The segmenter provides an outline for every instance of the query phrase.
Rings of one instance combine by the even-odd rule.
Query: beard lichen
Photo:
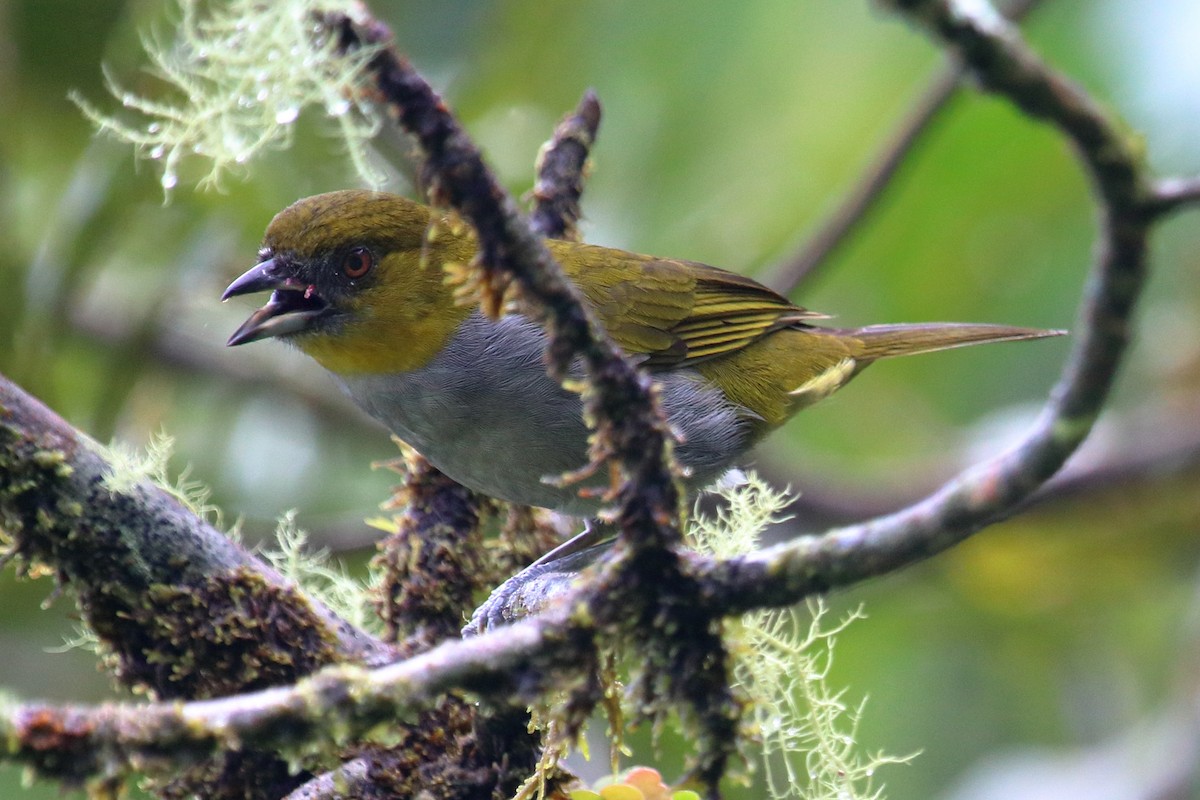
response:
[[[859,608],[831,625],[827,620],[828,610],[821,597],[809,601],[806,611],[798,608],[754,611],[726,624],[726,640],[733,658],[733,672],[738,687],[750,700],[745,722],[749,738],[761,744],[763,773],[770,797],[810,800],[852,800],[883,797],[883,787],[875,785],[874,776],[880,766],[908,761],[912,756],[899,758],[880,753],[866,753],[858,741],[857,731],[865,701],[849,706],[844,691],[832,688],[828,681],[837,635],[865,615]],[[696,511],[689,528],[692,544],[700,551],[724,559],[754,551],[765,528],[780,519],[789,501],[787,493],[776,491],[751,472],[717,490],[723,505],[713,516]]]
[[[294,124],[305,107],[316,107],[333,124],[355,170],[368,184],[379,185],[383,180],[367,157],[367,144],[380,128],[380,118],[362,90],[362,73],[376,51],[368,46],[346,54],[340,47],[336,29],[325,22],[337,14],[353,18],[359,10],[353,0],[282,0],[268,4],[257,0],[226,0],[204,3],[193,0],[178,0],[179,18],[174,42],[169,43],[152,34],[143,34],[143,46],[151,62],[150,73],[163,83],[161,97],[137,94],[122,87],[113,75],[105,74],[110,93],[137,116],[132,120],[110,115],[76,93],[72,99],[99,130],[135,146],[138,155],[162,164],[161,186],[168,195],[178,182],[181,162],[188,156],[209,161],[209,172],[202,182],[218,185],[223,175],[267,150],[289,148],[294,134]]]

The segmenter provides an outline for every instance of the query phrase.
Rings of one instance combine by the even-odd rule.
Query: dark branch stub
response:
[[[543,148],[538,157],[536,182],[533,191],[535,203],[529,224],[533,230],[546,238],[578,240],[577,222],[581,215],[579,201],[582,193],[588,156],[597,134],[601,117],[601,106],[596,93],[589,89],[584,95],[575,111],[564,119],[555,130],[553,137]]]

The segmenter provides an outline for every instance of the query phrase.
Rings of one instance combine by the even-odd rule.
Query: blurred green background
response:
[[[175,6],[158,0],[12,0],[0,3],[0,109],[0,370],[96,438],[142,445],[160,429],[177,438],[176,464],[213,488],[215,501],[257,541],[292,507],[312,536],[361,569],[375,534],[361,523],[386,496],[395,477],[368,465],[395,452],[386,434],[353,411],[314,366],[274,343],[226,351],[222,344],[251,306],[217,302],[223,286],[253,262],[258,239],[273,213],[302,195],[353,185],[356,179],[321,120],[302,117],[296,147],[256,162],[217,191],[192,191],[203,166],[189,168],[166,206],[154,163],[136,160],[128,147],[95,138],[67,92],[117,111],[102,85],[102,64],[133,89],[145,88],[138,31],[168,31]],[[1155,233],[1151,281],[1133,350],[1095,442],[1072,462],[1081,478],[1027,512],[927,564],[834,595],[836,609],[864,603],[869,617],[841,636],[832,681],[870,699],[859,735],[868,749],[923,753],[910,765],[881,771],[892,798],[1199,797],[1200,726],[1193,707],[1200,678],[1197,456],[1200,422],[1200,218],[1194,210],[1169,220]],[[941,63],[939,53],[918,34],[866,3],[824,0],[495,2],[374,0],[371,8],[392,24],[401,50],[441,89],[514,193],[529,191],[536,149],[587,86],[596,89],[606,110],[585,202],[585,236],[592,242],[701,261],[761,275],[790,255],[854,179]],[[1071,328],[1092,249],[1096,221],[1086,183],[1063,140],[998,101],[965,92],[915,151],[875,215],[795,299],[849,324],[945,319]],[[801,415],[762,449],[768,474],[856,516],[900,506],[971,460],[1004,448],[1036,412],[1071,343],[1056,341],[954,352],[879,366],[834,399]],[[1142,135],[1150,163],[1162,174],[1200,173],[1200,5],[1193,0],[1045,0],[1025,26],[1032,44]],[[15,583],[11,568],[0,574],[0,685],[23,696],[82,702],[112,695],[90,654],[49,652],[72,634],[71,600],[40,610],[50,582]],[[0,766],[0,797],[52,798],[55,786],[18,790],[19,772]]]

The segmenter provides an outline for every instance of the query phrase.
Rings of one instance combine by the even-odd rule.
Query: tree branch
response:
[[[538,157],[537,170],[538,176],[533,191],[535,206],[530,218],[530,228],[545,238],[578,240],[577,222],[581,214],[579,202],[582,193],[588,156],[597,134],[601,117],[601,107],[596,93],[589,89],[582,98],[575,111],[564,119],[556,129],[552,139],[544,145]]]
[[[763,277],[763,282],[785,295],[790,295],[803,283],[809,280],[827,263],[834,252],[847,241],[875,208],[890,183],[920,141],[942,115],[959,91],[966,69],[960,62],[951,62],[940,68],[893,132],[888,136],[863,173],[842,197],[835,208],[817,227],[798,251]],[[1005,12],[1011,21],[1018,22],[1034,9],[1040,0],[1015,0]]]
[[[327,740],[333,731],[348,739],[361,736],[375,726],[411,718],[451,689],[468,689],[484,697],[513,698],[537,690],[537,684],[527,684],[527,678],[570,665],[568,661],[556,661],[555,656],[571,651],[563,640],[554,641],[547,624],[530,621],[489,635],[447,643],[418,656],[373,670],[347,665],[331,667],[288,686],[205,701],[80,707],[39,705],[0,707],[1,759],[33,766],[42,774],[75,784],[119,774],[129,765],[149,775],[170,775],[182,765],[194,764],[223,751],[257,750],[298,755],[311,749],[311,743]]]
[[[1145,278],[1146,239],[1154,216],[1148,211],[1148,181],[1136,151],[1099,106],[1081,90],[1045,65],[1022,41],[1017,31],[986,5],[948,0],[913,0],[887,3],[917,22],[958,56],[986,90],[1005,96],[1030,116],[1055,125],[1071,140],[1092,180],[1102,219],[1098,247],[1077,328],[1075,345],[1037,424],[1016,449],[964,472],[927,498],[900,512],[783,545],[722,565],[711,565],[716,601],[741,609],[790,604],[810,594],[901,568],[952,546],[989,524],[1006,517],[1062,466],[1089,433],[1106,399],[1131,332],[1131,314]]]
[[[1147,210],[1155,215],[1164,215],[1177,211],[1182,210],[1186,207],[1200,205],[1200,176],[1189,178],[1168,178],[1159,180],[1152,186],[1151,195],[1147,202]]]
[[[654,715],[664,712],[663,694],[698,723],[696,776],[714,797],[727,760],[736,747],[740,711],[730,688],[728,657],[714,619],[720,614],[700,604],[700,587],[679,555],[681,495],[670,455],[672,436],[659,409],[653,384],[602,332],[582,298],[484,164],[481,155],[430,85],[393,48],[388,27],[363,13],[355,19],[332,17],[347,50],[364,45],[376,48],[367,68],[386,106],[417,141],[426,157],[423,169],[433,200],[453,206],[475,229],[479,247],[472,283],[484,312],[495,317],[508,302],[540,322],[548,338],[546,358],[551,376],[566,384],[573,364],[582,364],[584,417],[593,423],[589,463],[581,475],[612,465],[613,486],[608,496],[617,503],[618,545],[585,589],[581,606],[593,630],[629,636],[638,650],[649,655],[642,667],[658,679],[642,681],[641,708]],[[563,725],[573,736],[600,699],[599,687],[588,681],[567,705],[574,713]]]
[[[240,682],[235,674],[194,675],[184,681],[183,665],[166,673],[146,655],[186,646],[170,619],[170,600],[207,592],[209,602],[216,602],[226,580],[230,591],[243,591],[232,584],[254,584],[262,594],[255,603],[240,604],[237,612],[248,626],[293,620],[304,641],[269,642],[280,651],[267,662],[292,664],[275,677],[287,680],[335,660],[377,664],[392,657],[390,648],[341,619],[323,605],[306,600],[290,582],[187,509],[174,496],[136,475],[122,475],[94,443],[0,374],[0,526],[0,536],[12,545],[7,557],[48,564],[61,581],[75,587],[85,619],[120,659],[120,675],[125,682],[170,697],[215,695],[255,687],[255,682]],[[188,632],[188,637],[202,637],[204,627]],[[267,685],[269,675],[260,675],[257,685]]]
[[[343,800],[347,797],[357,797],[365,789],[371,786],[369,762],[362,757],[347,762],[335,770],[323,773],[293,791],[281,800]]]
[[[11,545],[6,559],[16,557],[27,570],[34,563],[51,566],[60,584],[69,584],[77,594],[79,610],[108,652],[111,665],[122,683],[164,698],[206,698],[290,683],[327,665],[347,662],[377,664],[392,658],[391,649],[344,621],[212,527],[167,492],[125,467],[115,467],[95,444],[0,375],[0,541]],[[177,788],[185,793],[201,783],[214,787],[213,774],[220,774],[220,785],[283,787],[285,791],[305,780],[304,774],[294,775],[275,754],[250,750],[221,765],[199,765],[195,773],[171,773]],[[89,769],[58,752],[48,757],[68,779],[72,771]]]
[[[466,689],[486,698],[531,697],[557,675],[593,662],[596,634],[623,625],[663,633],[663,625],[677,626],[697,637],[693,643],[668,638],[668,651],[639,650],[660,674],[675,677],[672,700],[690,704],[702,718],[706,752],[700,775],[712,786],[722,770],[736,710],[727,694],[727,672],[712,620],[719,615],[792,602],[808,594],[891,570],[944,549],[1011,512],[1055,471],[1088,434],[1108,392],[1129,335],[1131,314],[1144,277],[1146,240],[1150,227],[1168,209],[1193,201],[1195,190],[1150,183],[1134,151],[1091,99],[1039,62],[1010,27],[984,5],[946,0],[895,3],[959,56],[986,89],[1004,95],[1032,116],[1054,123],[1074,144],[1092,177],[1101,214],[1100,242],[1081,314],[1077,342],[1039,422],[1017,449],[968,471],[925,500],[899,513],[723,564],[675,558],[677,495],[663,455],[669,446],[648,385],[598,334],[572,291],[429,86],[386,46],[371,64],[382,91],[430,157],[426,169],[436,196],[457,207],[476,227],[484,254],[482,291],[487,306],[498,310],[513,280],[526,303],[540,302],[552,340],[551,361],[560,376],[577,354],[587,363],[592,384],[587,403],[603,427],[595,458],[611,455],[627,468],[620,490],[623,549],[569,601],[536,618],[463,642],[450,642],[406,661],[377,668],[334,666],[291,686],[212,701],[80,709],[26,705],[0,712],[1,756],[67,780],[109,775],[127,764],[158,775],[226,750],[245,748],[297,753],[334,731],[351,737],[427,708],[448,690]],[[70,448],[19,434],[7,423],[0,425],[0,452],[17,443],[19,479],[0,489],[4,529],[15,530],[18,553],[72,563],[52,548],[65,519],[97,513],[66,501],[81,495],[104,505],[102,467],[60,469]],[[185,535],[185,546],[196,551],[199,565],[238,566],[240,557]],[[391,35],[372,19],[342,26],[347,47],[365,30],[368,43],[383,44]],[[174,549],[166,577],[178,578],[197,569]],[[27,471],[52,491],[30,503],[24,477]],[[334,644],[374,652],[369,644],[330,635]],[[75,480],[77,495],[53,494],[55,485]]]

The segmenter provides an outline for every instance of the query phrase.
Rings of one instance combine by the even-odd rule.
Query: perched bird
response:
[[[477,308],[457,305],[442,265],[470,262],[477,250],[474,236],[464,225],[430,208],[396,195],[365,191],[337,191],[300,200],[277,215],[266,230],[259,262],[227,288],[222,299],[271,289],[271,298],[230,337],[229,346],[274,337],[290,342],[331,372],[359,405],[451,478],[490,497],[582,515],[595,513],[601,500],[553,480],[585,464],[588,432],[582,420],[580,397],[547,377],[543,355],[545,336],[536,324],[517,314],[490,321]],[[812,324],[821,317],[747,277],[695,262],[652,257],[605,247],[550,240],[547,247],[581,291],[610,338],[660,382],[662,407],[681,440],[675,452],[690,492],[704,487],[733,465],[766,434],[800,410],[834,393],[875,360],[993,341],[1037,339],[1062,332],[995,325],[943,323],[836,328]]]

